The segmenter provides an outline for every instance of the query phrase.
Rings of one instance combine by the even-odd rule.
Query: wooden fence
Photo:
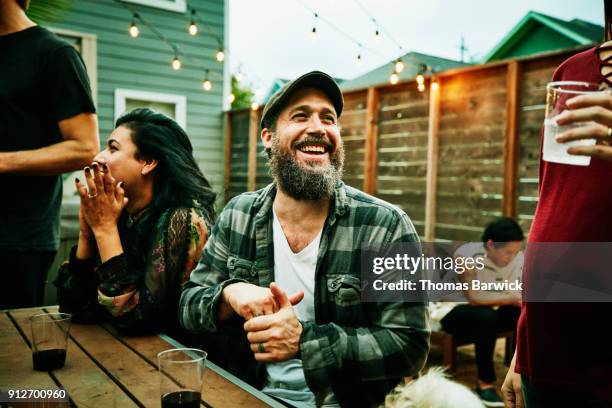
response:
[[[438,73],[426,79],[427,91],[420,94],[414,81],[353,91],[345,93],[345,106],[340,122],[346,153],[344,182],[395,204],[407,212],[422,237],[428,240],[478,240],[483,227],[490,219],[503,214],[517,218],[527,233],[530,226],[537,201],[538,171],[540,147],[540,130],[544,117],[545,87],[556,67],[569,56],[585,48],[564,51],[461,68]],[[225,173],[226,201],[239,193],[257,189],[271,181],[263,154],[258,127],[261,111],[244,110],[226,112],[226,150]]]

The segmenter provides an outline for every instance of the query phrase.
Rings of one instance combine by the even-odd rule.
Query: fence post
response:
[[[519,145],[519,125],[518,121],[520,105],[519,101],[521,68],[519,62],[515,61],[510,61],[507,67],[507,102],[506,125],[504,152],[504,170],[503,193],[502,208],[504,216],[516,217],[517,211],[517,187],[518,167]]]
[[[369,194],[375,194],[376,190],[377,158],[378,124],[378,115],[380,95],[379,89],[374,87],[369,87],[367,93],[367,105],[365,127],[364,178],[364,191]]]
[[[231,176],[231,132],[232,134],[231,125],[231,111],[226,111],[224,114],[225,145],[225,149],[224,154],[225,154],[224,169],[224,203],[228,203],[230,186]]]
[[[257,157],[258,130],[259,126],[258,119],[258,111],[251,109],[249,115],[249,136],[248,164],[247,191],[255,191],[256,187]]]
[[[439,134],[440,100],[441,85],[439,81],[432,78],[430,86],[429,107],[428,138],[427,164],[426,187],[425,229],[425,241],[433,241],[435,237],[436,211],[437,178]]]

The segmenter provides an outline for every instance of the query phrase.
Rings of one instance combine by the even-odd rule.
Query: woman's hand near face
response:
[[[95,250],[95,238],[93,232],[84,217],[82,206],[83,206],[81,197],[81,203],[79,209],[79,226],[80,230],[76,253],[76,258],[84,260],[90,258],[94,254]],[[80,182],[79,179],[76,179],[77,187]]]
[[[122,184],[116,182],[107,166],[93,163],[91,167],[85,167],[85,179],[87,188],[79,181],[77,181],[77,190],[81,198],[81,211],[84,222],[90,227],[97,243],[100,256],[103,262],[123,252],[120,241],[117,225],[120,216],[127,202]]]
[[[570,109],[563,112],[556,120],[558,125],[569,125],[583,123],[583,125],[566,131],[558,135],[556,140],[561,143],[577,140],[586,139],[597,139],[597,144],[590,146],[577,146],[568,148],[568,154],[589,156],[612,161],[612,94],[607,92],[594,95],[581,95],[568,100],[567,104]]]

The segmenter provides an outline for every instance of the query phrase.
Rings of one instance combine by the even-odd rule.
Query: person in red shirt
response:
[[[612,406],[612,303],[554,303],[524,302],[518,326],[517,349],[502,388],[506,407],[554,407],[569,406],[592,407]],[[568,147],[569,154],[592,156],[590,166],[578,166],[540,161],[539,199],[528,242],[612,242],[612,166],[612,93],[602,93],[597,95],[578,96],[568,101],[569,110],[556,121],[559,125],[567,125],[580,122],[593,122],[567,131],[557,136],[559,142],[581,139],[597,139],[597,145],[585,147]],[[611,86],[612,66],[612,1],[606,0],[606,42],[600,46],[574,55],[560,65],[553,75],[553,81],[584,81]],[[527,256],[523,272],[524,281],[538,272]]]

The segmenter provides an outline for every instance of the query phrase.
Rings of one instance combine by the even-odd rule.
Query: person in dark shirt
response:
[[[83,62],[74,47],[63,41],[49,31],[35,24],[24,14],[29,1],[0,0],[0,185],[6,194],[0,202],[0,274],[2,281],[0,288],[0,309],[37,306],[42,304],[46,275],[59,245],[59,224],[62,193],[60,174],[81,168],[92,160],[99,148],[97,121],[88,78]]]
[[[60,311],[73,313],[73,321],[86,322],[109,320],[124,332],[137,333],[161,331],[181,339],[181,333],[178,329],[177,307],[182,285],[196,266],[214,220],[214,204],[215,196],[193,157],[193,148],[185,131],[171,118],[147,109],[136,109],[118,118],[115,129],[108,138],[106,149],[96,156],[92,165],[85,168],[85,180],[75,182],[80,196],[80,232],[78,244],[72,249],[68,261],[61,265],[56,282]]]
[[[517,349],[502,388],[507,407],[612,407],[612,353],[610,347],[612,336],[612,302],[597,303],[575,302],[556,303],[523,301],[517,336]],[[581,95],[567,100],[569,110],[557,117],[557,123],[570,128],[557,136],[560,143],[581,139],[597,139],[596,145],[567,147],[568,154],[591,156],[591,162],[587,167],[540,161],[539,199],[529,236],[529,243],[612,243],[612,190],[609,183],[612,178],[612,96],[608,91],[597,95]],[[609,88],[612,84],[612,2],[605,0],[605,43],[572,56],[561,64],[554,72],[552,81],[580,81],[594,83]],[[527,249],[523,272],[524,291],[530,290],[529,284],[540,272],[538,266],[544,263],[538,253]],[[577,257],[575,274],[583,274],[580,268],[590,260]],[[582,127],[571,126],[582,122]]]

